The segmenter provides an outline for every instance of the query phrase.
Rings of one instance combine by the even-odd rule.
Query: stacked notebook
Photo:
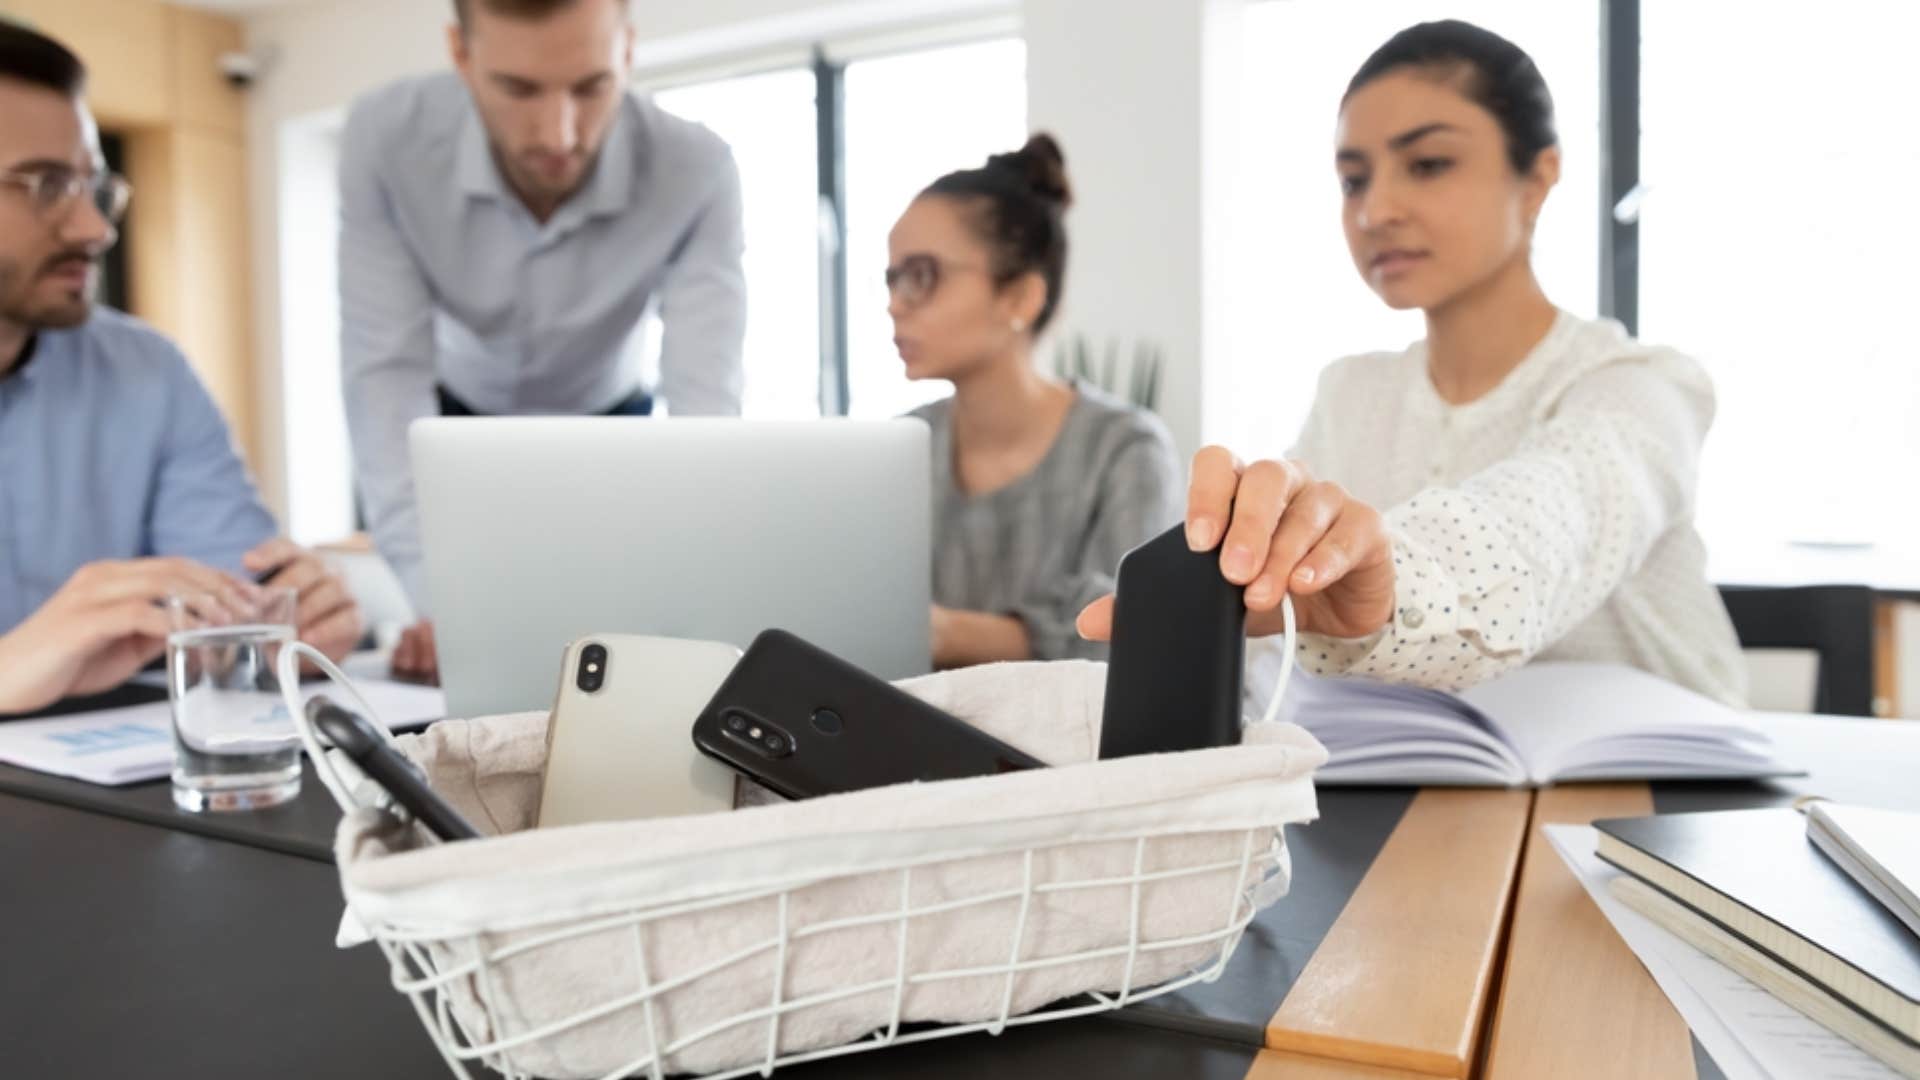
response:
[[[1352,679],[1315,678],[1296,672],[1280,714],[1306,728],[1326,746],[1331,758],[1315,777],[1319,784],[1383,784],[1537,786],[1563,781],[1618,779],[1731,779],[1786,775],[1795,771],[1775,757],[1770,740],[1739,712],[1645,672],[1617,665],[1540,661],[1456,695],[1441,691]],[[1277,653],[1258,648],[1249,659],[1249,708],[1258,716],[1277,675]]]
[[[1920,874],[1920,815],[1817,801],[1808,809],[1807,838],[1861,887],[1906,924],[1916,935],[1920,935]]]
[[[1613,886],[1621,901],[1905,1075],[1920,1077],[1920,934],[1822,850],[1809,835],[1808,818],[1791,808],[1658,816],[1595,822],[1600,834],[1596,854],[1625,873]],[[1873,847],[1910,864],[1920,837],[1920,816],[1868,812],[1876,822],[1895,828]],[[1876,854],[1866,860],[1892,877]]]

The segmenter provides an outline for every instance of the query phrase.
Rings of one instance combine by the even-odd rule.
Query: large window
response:
[[[825,53],[812,67],[699,82],[660,90],[655,98],[671,112],[706,123],[733,145],[745,188],[748,259],[747,414],[760,416],[841,411],[860,417],[890,417],[947,393],[947,384],[908,382],[894,348],[883,283],[889,230],[916,193],[944,172],[981,164],[990,153],[1016,148],[1026,137],[1025,47],[1018,38],[1002,38],[844,60]],[[835,141],[821,146],[821,131]]]
[[[947,171],[981,165],[989,154],[1017,148],[1026,138],[1025,47],[1019,39],[1004,39],[853,62],[845,71],[846,261],[849,340],[848,359],[850,415],[865,417],[892,416],[951,392],[948,383],[909,383],[893,344],[884,283],[888,234],[901,212],[921,189]]]
[[[1905,53],[1920,28],[1920,10],[1868,0],[1839,0],[1804,13],[1769,5],[1743,8],[1738,18],[1709,0],[1578,0],[1570,6],[1517,0],[1373,0],[1268,0],[1248,7],[1233,331],[1227,363],[1225,429],[1206,433],[1248,453],[1282,453],[1300,428],[1320,369],[1345,353],[1401,348],[1424,332],[1418,313],[1388,312],[1352,271],[1340,227],[1331,145],[1339,95],[1365,56],[1399,28],[1428,19],[1461,17],[1507,36],[1535,57],[1555,96],[1564,158],[1563,178],[1542,216],[1533,257],[1549,297],[1575,314],[1617,316],[1645,341],[1673,346],[1701,360],[1714,379],[1719,407],[1701,467],[1698,522],[1712,549],[1733,564],[1793,541],[1920,550],[1920,503],[1884,477],[1909,477],[1920,462],[1920,369],[1901,318],[1915,279],[1905,254],[1920,244],[1920,221],[1897,193],[1920,165],[1920,145],[1888,126],[1910,94]]]
[[[338,289],[338,174],[344,116],[332,111],[289,120],[279,133],[280,313],[281,395],[285,436],[286,530],[293,539],[306,545],[336,541],[356,531],[353,463],[342,394]]]
[[[813,179],[817,156],[814,73],[808,69],[790,69],[664,90],[655,95],[657,103],[672,113],[707,125],[730,144],[741,177],[747,247],[743,264],[748,284],[748,326],[744,349],[745,373],[744,416],[778,418],[819,415],[820,406],[818,242],[818,199]]]
[[[1779,545],[1781,541],[1878,542],[1908,551],[1920,546],[1920,504],[1912,480],[1920,459],[1920,367],[1909,326],[1920,224],[1913,207],[1913,177],[1920,172],[1920,145],[1910,136],[1911,48],[1920,20],[1912,5],[1836,0],[1805,10],[1743,10],[1737,19],[1718,3],[1642,1],[1639,287],[1640,332],[1700,358],[1714,377],[1720,405],[1701,471],[1701,525],[1716,550]]]
[[[1342,231],[1340,198],[1334,166],[1334,137],[1339,102],[1351,77],[1370,53],[1398,30],[1425,20],[1461,17],[1512,39],[1535,58],[1554,95],[1564,158],[1563,179],[1544,210],[1535,236],[1535,264],[1549,297],[1570,311],[1591,317],[1598,297],[1599,0],[1541,3],[1536,0],[1371,0],[1363,4],[1332,0],[1274,0],[1249,6],[1246,16],[1238,194],[1228,388],[1234,406],[1225,412],[1228,430],[1206,433],[1246,454],[1284,454],[1305,419],[1319,370],[1336,358],[1358,352],[1401,348],[1424,335],[1419,313],[1389,311],[1354,271]]]

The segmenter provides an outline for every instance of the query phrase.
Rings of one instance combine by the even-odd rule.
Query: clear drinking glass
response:
[[[189,812],[247,810],[275,805],[293,798],[301,788],[301,743],[280,695],[275,666],[282,646],[295,639],[296,592],[290,588],[256,588],[257,603],[214,618],[193,597],[173,596],[168,605],[173,628],[166,646],[175,753],[172,781],[175,804]]]

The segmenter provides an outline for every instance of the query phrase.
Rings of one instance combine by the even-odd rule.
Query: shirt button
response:
[[[1424,624],[1424,614],[1422,610],[1416,608],[1409,607],[1401,609],[1402,622],[1410,629],[1418,629]]]

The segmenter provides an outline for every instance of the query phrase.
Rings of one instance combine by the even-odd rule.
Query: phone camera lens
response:
[[[605,647],[598,644],[590,644],[581,651],[580,665],[576,678],[576,684],[582,691],[590,693],[597,691],[604,683],[608,655]]]
[[[758,754],[769,757],[785,757],[794,751],[794,740],[786,731],[745,709],[729,708],[720,713],[719,723],[728,739],[749,747]]]

